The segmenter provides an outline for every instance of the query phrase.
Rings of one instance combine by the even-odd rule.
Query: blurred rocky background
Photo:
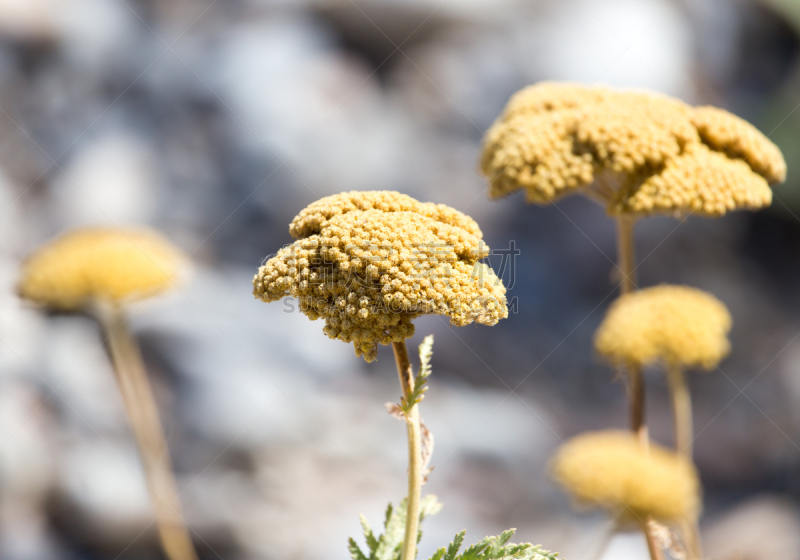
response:
[[[251,278],[262,259],[290,240],[287,224],[300,209],[317,198],[345,190],[396,189],[424,200],[446,203],[477,218],[491,247],[520,249],[514,268],[503,271],[515,312],[496,327],[452,328],[435,316],[418,320],[414,346],[429,332],[435,333],[434,375],[422,415],[437,439],[428,491],[438,494],[446,508],[427,522],[421,558],[465,527],[472,539],[515,525],[519,539],[540,542],[571,560],[588,560],[607,523],[599,515],[575,513],[546,477],[546,459],[560,441],[582,430],[625,426],[626,408],[622,387],[592,354],[591,336],[615,293],[610,271],[615,255],[613,225],[600,208],[577,196],[552,207],[527,207],[520,196],[489,203],[476,161],[481,137],[513,91],[536,81],[555,79],[659,90],[691,102],[720,105],[753,122],[783,148],[790,171],[770,210],[715,220],[652,218],[637,225],[641,283],[681,282],[712,291],[732,309],[734,352],[718,372],[692,376],[697,430],[696,453],[705,488],[704,529],[710,557],[721,560],[800,559],[800,113],[799,0],[0,0],[0,558],[7,560],[160,559],[136,451],[94,324],[72,317],[46,318],[14,296],[15,270],[26,253],[65,229],[88,224],[149,225],[163,231],[191,255],[190,280],[181,291],[139,307],[132,318],[161,404],[189,522],[203,559],[345,560],[347,537],[359,534],[359,512],[378,525],[387,502],[404,496],[405,429],[382,409],[399,394],[391,352],[384,348],[377,364],[365,365],[346,344],[329,340],[289,302],[264,305],[251,297]],[[653,371],[647,396],[654,438],[672,442],[664,377]],[[605,558],[645,558],[644,542],[634,534],[614,538]]]

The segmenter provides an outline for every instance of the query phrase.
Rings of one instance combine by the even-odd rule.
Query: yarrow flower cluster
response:
[[[422,314],[445,314],[456,327],[474,322],[491,326],[508,315],[504,285],[489,267],[478,261],[490,254],[477,224],[469,217],[447,206],[420,202],[400,193],[384,191],[362,192],[355,191],[323,198],[303,210],[290,224],[290,233],[298,240],[281,250],[261,267],[254,278],[254,295],[265,302],[276,301],[288,295],[298,298],[300,310],[312,319],[325,318],[324,332],[330,337],[354,344],[356,354],[372,362],[377,356],[377,345],[403,341],[414,334],[413,319]]]
[[[609,430],[582,434],[570,440],[558,449],[550,464],[551,476],[580,504],[604,509],[625,519],[642,521],[651,516],[660,521],[696,520],[700,510],[699,483],[695,468],[689,460],[655,444],[645,447],[635,433]]]
[[[610,214],[694,213],[714,217],[738,208],[757,209],[771,204],[770,184],[784,181],[786,166],[780,150],[749,123],[723,110],[711,107],[692,107],[678,100],[657,94],[615,90],[568,83],[542,83],[524,89],[514,95],[500,117],[485,135],[481,164],[482,172],[490,179],[490,195],[496,199],[523,188],[530,203],[548,203],[579,189],[602,202]]]
[[[651,365],[658,361],[677,366],[710,369],[716,366],[729,352],[730,346],[727,336],[732,324],[731,316],[725,305],[712,295],[689,286],[660,285],[623,295],[613,303],[595,335],[595,347],[598,353],[613,363],[631,363],[641,366]]]
[[[145,230],[124,230],[100,227],[73,230],[55,239],[32,254],[22,265],[18,289],[20,296],[59,311],[72,311],[82,308],[91,300],[121,303],[128,300],[145,298],[172,287],[174,278],[180,266],[182,253],[158,234]]]

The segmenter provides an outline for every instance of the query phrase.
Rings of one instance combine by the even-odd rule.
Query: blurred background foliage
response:
[[[429,332],[436,335],[431,388],[421,410],[437,441],[428,491],[438,493],[446,508],[428,521],[422,556],[462,529],[481,536],[515,525],[520,539],[538,542],[572,560],[585,560],[605,524],[600,516],[576,513],[545,476],[545,461],[558,442],[582,430],[625,426],[627,413],[622,387],[591,352],[591,336],[616,292],[610,272],[615,255],[613,223],[590,201],[575,197],[550,207],[527,207],[520,195],[490,203],[476,163],[481,137],[513,91],[533,82],[554,79],[658,90],[696,104],[719,105],[758,125],[785,153],[790,174],[769,210],[715,220],[650,218],[637,225],[641,284],[686,283],[712,292],[728,305],[734,317],[733,352],[717,373],[692,375],[697,434],[696,456],[705,488],[704,529],[710,558],[800,559],[800,204],[800,62],[800,1],[781,0],[0,0],[0,559],[142,559],[159,557],[137,456],[111,374],[90,322],[68,317],[45,318],[13,293],[17,267],[26,253],[64,229],[88,224],[149,225],[164,232],[192,256],[192,277],[179,292],[139,307],[132,318],[161,403],[187,514],[204,559],[345,559],[347,536],[357,534],[360,511],[377,524],[387,501],[403,497],[405,458],[403,427],[383,411],[382,403],[397,399],[394,365],[386,348],[370,367],[355,358],[349,345],[331,341],[290,302],[264,305],[251,297],[251,279],[262,259],[289,241],[288,223],[302,207],[322,196],[346,190],[396,189],[422,200],[446,203],[477,218],[491,247],[505,250],[512,239],[521,253],[503,272],[516,312],[495,327],[452,328],[437,316],[419,319],[413,345]],[[652,371],[647,395],[652,434],[664,444],[672,442],[665,381]],[[639,536],[617,536],[606,557],[641,558],[647,553]]]

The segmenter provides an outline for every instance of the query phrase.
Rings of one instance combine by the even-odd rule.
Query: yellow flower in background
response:
[[[313,320],[324,317],[326,335],[353,344],[357,355],[371,362],[377,357],[377,345],[403,341],[414,334],[413,319],[423,314],[438,314],[448,316],[452,325],[461,326],[474,322],[491,326],[508,315],[504,286],[489,267],[478,262],[489,254],[477,224],[469,217],[447,206],[419,202],[398,192],[350,192],[323,198],[303,210],[291,223],[290,232],[298,240],[281,250],[261,267],[254,278],[254,295],[267,303],[289,296],[298,298],[301,311]]]
[[[659,360],[669,365],[688,367],[714,368],[731,350],[727,336],[732,324],[731,317],[725,305],[712,295],[697,289],[685,286],[661,285],[623,295],[613,303],[595,335],[595,347],[598,353],[613,363],[633,363],[640,366],[652,365]]]
[[[498,198],[523,189],[529,202],[545,204],[579,190],[603,203],[610,214],[644,215],[658,213],[680,215],[691,213],[714,217],[736,209],[755,209],[770,205],[772,194],[768,184],[784,181],[787,166],[779,149],[749,123],[723,110],[711,107],[694,107],[660,94],[589,87],[578,84],[546,82],[523,89],[513,96],[502,114],[485,135],[480,168],[490,180],[490,196]]]
[[[171,288],[183,256],[180,251],[157,233],[139,229],[131,230],[98,227],[79,229],[63,234],[35,251],[22,265],[18,289],[20,296],[56,310],[70,311],[80,309],[93,300],[116,303],[145,298]]]
[[[83,312],[97,320],[103,332],[102,341],[114,370],[129,420],[139,448],[145,478],[154,510],[156,525],[165,557],[171,560],[197,560],[197,555],[182,513],[167,444],[153,395],[136,339],[129,330],[123,304],[129,301],[148,297],[171,288],[178,270],[185,258],[179,250],[157,233],[146,230],[125,230],[103,227],[79,229],[63,234],[38,249],[22,263],[18,285],[19,295],[52,310],[64,312]]]
[[[642,522],[651,516],[661,522],[692,521],[698,517],[701,508],[699,480],[694,467],[689,460],[652,443],[646,448],[637,436],[630,432],[608,430],[582,434],[570,440],[559,448],[549,464],[552,478],[581,505],[600,508],[629,520]]]

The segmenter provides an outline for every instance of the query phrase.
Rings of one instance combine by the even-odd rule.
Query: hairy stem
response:
[[[636,285],[635,270],[635,249],[633,232],[635,223],[635,218],[623,215],[617,218],[618,240],[618,271],[620,275],[620,293],[625,294],[634,290]]]
[[[407,509],[405,534],[403,543],[401,560],[414,560],[416,556],[416,549],[419,524],[421,490],[423,482],[422,443],[418,405],[416,403],[406,416],[409,457]],[[405,341],[392,343],[403,395],[407,400],[414,388],[414,377]]]
[[[105,335],[107,347],[129,420],[136,439],[143,464],[146,484],[156,512],[156,522],[163,550],[168,560],[194,560],[198,558],[182,515],[179,499],[165,436],[160,421],[158,411],[138,347],[119,308],[98,310],[97,316]]]

